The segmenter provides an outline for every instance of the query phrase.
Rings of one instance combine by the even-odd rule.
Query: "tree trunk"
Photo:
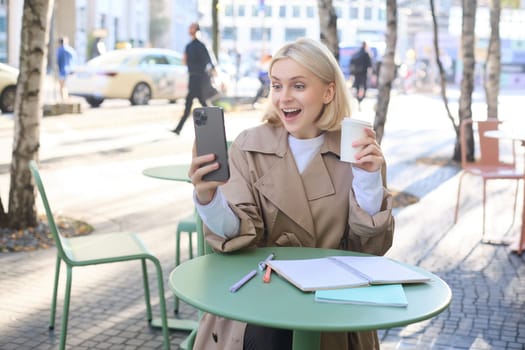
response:
[[[337,16],[333,7],[332,0],[318,0],[318,11],[320,23],[320,39],[330,50],[334,55],[337,60],[339,59],[339,42],[337,34]]]
[[[431,13],[433,22],[434,43],[434,47],[436,58],[436,64],[437,64],[440,76],[441,96],[443,100],[448,117],[452,124],[456,135],[456,140],[459,140],[459,125],[457,125],[453,116],[450,110],[448,100],[446,86],[446,77],[444,68],[440,58],[439,38],[439,34],[436,14],[435,11],[434,1],[430,0]]]
[[[212,0],[212,7],[211,11],[212,15],[212,49],[214,54],[218,61],[219,57],[219,40],[220,36],[219,35],[219,31],[218,14],[219,0]]]
[[[0,199],[0,228],[3,227],[7,226],[7,216],[6,214],[3,205],[1,197]]]
[[[486,61],[484,79],[484,86],[486,95],[487,107],[487,118],[498,118],[498,99],[500,87],[501,57],[501,44],[499,28],[501,9],[501,5],[500,0],[490,0],[490,23],[491,31]]]
[[[385,53],[382,59],[379,72],[379,79],[377,105],[374,123],[374,129],[376,133],[377,142],[380,144],[382,140],[390,98],[392,83],[395,78],[395,73],[396,69],[395,62],[395,52],[397,40],[397,0],[387,0],[386,46]]]
[[[463,71],[459,104],[459,122],[461,123],[463,120],[472,118],[472,95],[474,87],[475,57],[474,53],[475,45],[475,24],[477,0],[462,0],[462,7],[463,11],[462,22],[462,40],[461,44],[463,65]],[[466,133],[467,149],[467,160],[474,161],[474,142],[472,128]],[[460,143],[458,137],[454,152],[454,160],[460,162]]]
[[[34,226],[37,222],[37,215],[35,203],[35,189],[28,165],[29,160],[38,159],[39,141],[40,132],[39,127],[43,112],[43,106],[42,93],[47,61],[47,49],[49,42],[49,30],[54,0],[24,0],[21,36],[20,61],[20,72],[18,80],[15,107],[15,125],[12,156],[10,172],[10,183],[8,215],[8,227],[17,229]]]

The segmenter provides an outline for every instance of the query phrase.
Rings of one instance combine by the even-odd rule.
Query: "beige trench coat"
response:
[[[301,175],[298,171],[294,159],[289,149],[286,129],[265,124],[242,132],[231,146],[229,156],[231,179],[221,188],[231,207],[240,219],[240,235],[228,241],[205,228],[205,239],[215,251],[230,252],[247,247],[286,246],[336,248],[381,255],[385,254],[392,244],[394,225],[392,214],[392,197],[385,188],[381,210],[372,217],[358,206],[351,187],[353,175],[350,164],[339,161],[340,145],[340,131],[327,132],[324,144]],[[206,313],[201,320],[194,348],[198,350],[222,349],[233,350],[242,350],[245,323],[225,319]],[[368,350],[380,348],[376,331],[352,333],[321,333],[322,350]]]

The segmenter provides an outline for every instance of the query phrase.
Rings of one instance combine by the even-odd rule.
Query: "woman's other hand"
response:
[[[353,147],[363,147],[356,155],[356,161],[353,166],[357,167],[369,172],[374,172],[380,170],[382,165],[384,162],[384,158],[380,146],[376,140],[376,134],[374,130],[370,128],[365,128],[366,137],[362,139],[354,141],[352,144]]]

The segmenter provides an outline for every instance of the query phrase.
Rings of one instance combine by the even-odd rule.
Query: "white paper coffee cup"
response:
[[[340,159],[343,161],[352,163],[356,161],[355,156],[361,149],[363,147],[352,147],[352,143],[356,140],[366,137],[365,128],[372,128],[372,124],[366,121],[352,118],[344,118],[342,122],[341,140]]]

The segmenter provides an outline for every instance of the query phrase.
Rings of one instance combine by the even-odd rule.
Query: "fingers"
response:
[[[362,147],[362,149],[357,153],[356,158],[356,163],[354,165],[364,170],[371,172],[376,171],[380,169],[384,161],[384,157],[380,146],[376,140],[376,135],[375,131],[370,128],[365,128],[367,137],[356,141],[352,143],[352,146],[357,147]]]
[[[195,143],[191,154],[193,155],[192,160],[188,174],[192,184],[193,184],[198,201],[202,204],[207,204],[212,200],[219,185],[223,184],[223,182],[211,181],[206,181],[202,178],[207,174],[219,168],[219,163],[214,161],[216,157],[214,154],[208,154],[200,156],[196,155]]]

